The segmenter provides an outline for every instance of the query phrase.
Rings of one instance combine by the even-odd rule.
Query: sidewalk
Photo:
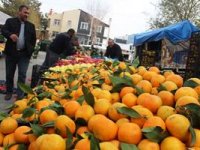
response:
[[[27,73],[26,83],[28,86],[31,82],[32,70],[33,65],[37,64],[41,65],[43,62],[45,58],[46,53],[44,52],[39,52],[37,59],[31,59]],[[4,100],[4,94],[0,94],[0,111],[5,111],[5,108],[10,105],[14,102],[14,95],[13,98],[11,100],[7,101]],[[0,80],[5,80],[5,59],[4,57],[0,57]],[[17,76],[18,70],[16,70],[15,75],[15,88],[16,86],[17,80]]]

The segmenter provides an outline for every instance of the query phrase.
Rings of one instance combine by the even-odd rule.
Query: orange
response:
[[[155,142],[151,141],[147,139],[144,139],[141,141],[140,142],[138,145],[139,150],[160,150],[159,144]]]
[[[165,81],[165,77],[163,75],[157,74],[153,76],[152,75],[151,81],[150,79],[152,86],[153,87],[158,87]]]
[[[13,112],[17,114],[19,114],[23,112],[26,108],[27,106],[27,102],[26,101],[22,99],[23,100],[19,100],[14,103],[17,107],[13,109]]]
[[[143,126],[143,128],[152,127],[154,127],[158,126],[162,128],[164,131],[166,128],[165,123],[161,118],[157,116],[153,116],[153,117],[148,118],[145,122]]]
[[[49,134],[54,134],[55,132],[55,128],[51,127],[50,127],[46,129],[46,133]]]
[[[111,102],[112,101],[112,97],[110,91],[106,90],[101,90],[101,93],[98,95],[97,99],[106,99]]]
[[[112,86],[105,83],[103,83],[101,87],[102,90],[106,90],[111,91],[113,87]]]
[[[96,88],[92,90],[91,93],[92,93],[94,97],[98,98],[101,93],[102,90],[100,88]]]
[[[128,93],[135,93],[135,89],[132,87],[123,87],[120,92],[120,96],[121,98]]]
[[[158,90],[157,87],[153,87],[150,93],[154,95],[157,95],[158,94]]]
[[[17,128],[14,133],[14,137],[16,141],[16,142],[21,143],[28,143],[29,141],[28,134],[25,134],[31,130],[31,128],[27,126],[21,126]]]
[[[166,78],[166,81],[171,81],[175,83],[178,87],[182,87],[183,83],[183,79],[180,75],[174,74],[170,74],[172,75],[168,75]]]
[[[137,100],[137,104],[140,105],[144,106],[144,107],[149,109],[152,113],[156,113],[158,109],[162,104],[162,102],[161,98],[155,95],[152,95],[148,93],[144,93],[140,95]]]
[[[148,109],[140,105],[136,105],[138,106],[133,106],[132,109],[133,109],[141,115],[141,118],[131,118],[131,122],[135,123],[140,126],[141,129],[143,126],[143,125],[147,119],[153,116],[153,113]]]
[[[138,74],[142,76],[147,70],[146,69],[144,66],[139,66],[137,69]]]
[[[67,116],[65,115],[61,115],[57,117],[55,121],[55,126],[54,124],[55,129],[57,129],[60,135],[65,138],[66,136],[67,138],[66,132],[67,134],[66,130],[66,126],[72,134],[75,132],[76,125],[75,124],[73,120]]]
[[[75,146],[75,149],[78,150],[90,150],[90,140],[86,138],[87,139],[82,139],[77,142]]]
[[[198,95],[196,91],[190,87],[182,87],[178,89],[175,94],[175,100],[177,101],[180,97],[185,96],[191,96],[197,99],[198,99]]]
[[[118,146],[117,148],[112,142],[101,142],[100,145],[100,149],[103,150],[118,150]]]
[[[36,141],[35,141],[31,143],[30,143],[28,147],[28,150],[37,150],[36,147],[37,149],[36,145]]]
[[[81,89],[80,87],[75,91],[74,96],[75,100],[76,99],[83,95],[82,87]]]
[[[171,115],[176,113],[175,109],[173,107],[169,106],[163,106],[159,107],[159,108],[157,112],[157,116],[158,116],[164,120],[164,122],[167,118],[168,117]]]
[[[4,136],[0,131],[0,146],[2,146],[4,137]]]
[[[51,96],[51,100],[56,101],[60,101],[61,100],[61,96],[58,92],[54,91],[56,92],[53,92]]]
[[[197,93],[200,97],[200,85],[197,86],[193,89],[197,92]]]
[[[108,113],[108,115],[111,120],[116,121],[119,119],[124,118],[127,116],[119,113],[118,113],[117,109],[123,107],[127,107],[125,104],[117,102],[118,103],[111,104],[113,105],[109,108]]]
[[[8,149],[11,150],[18,150],[19,144],[17,144],[12,146]]]
[[[111,102],[112,104],[116,102],[119,102],[120,100],[120,98],[119,93],[111,93],[111,100],[112,98]]]
[[[66,143],[64,139],[60,136],[56,134],[44,134],[39,137],[38,138],[36,141],[36,149],[39,150],[65,150],[66,148]]]
[[[121,70],[125,70],[126,68],[127,67],[125,62],[121,62],[119,63],[119,67]]]
[[[180,141],[180,140],[175,137],[171,136],[170,136],[166,138],[161,142],[160,147],[161,150],[186,150],[186,148],[185,144]]]
[[[167,91],[160,91],[158,94],[158,95],[161,99],[162,101],[162,105],[173,106],[174,106],[175,100],[174,101],[174,96],[171,92]]]
[[[138,74],[134,74],[130,76],[132,77],[131,78],[134,85],[135,85],[144,78],[140,75]]]
[[[165,123],[167,128],[167,129],[170,133],[173,136],[181,140],[181,141],[185,141],[187,140],[186,138],[189,133],[189,129],[190,123],[188,119],[184,116],[179,114],[174,114],[170,116],[166,119]]]
[[[174,82],[170,81],[166,81],[161,84],[168,90],[166,91],[173,91],[177,89],[178,88],[176,84]]]
[[[158,74],[160,73],[160,69],[158,67],[154,66],[152,67],[151,67],[147,70],[154,72]]]
[[[117,140],[111,140],[110,142],[114,145],[116,146],[114,147],[118,147],[116,148],[120,149],[120,142]]]
[[[122,118],[118,120],[117,119],[116,123],[119,127],[120,126],[124,123],[130,122],[129,119],[125,118]]]
[[[75,116],[75,114],[80,107],[80,104],[76,101],[69,101],[67,102],[63,105],[65,113],[65,114],[71,118],[74,118]]]
[[[200,149],[200,130],[198,129],[194,129],[196,136],[196,140],[194,144],[193,146],[192,144],[192,146],[197,147],[199,147]],[[188,146],[191,146],[190,144],[191,144],[191,134],[189,134],[189,138],[187,144],[188,142]]]
[[[187,104],[192,103],[199,105],[200,105],[199,101],[195,98],[191,96],[183,96],[179,98],[176,102],[176,107],[181,106],[183,106]]]
[[[58,84],[60,85],[55,85],[54,88],[57,92],[65,92],[65,86],[62,84]]]
[[[15,144],[16,142],[15,138],[14,137],[14,133],[10,133],[12,134],[5,135],[3,141],[3,145],[4,147],[11,144]]]
[[[107,141],[115,139],[117,135],[118,127],[114,122],[103,115],[98,114],[100,115],[95,115],[89,120],[88,125],[89,129],[91,129],[91,130],[96,138],[97,138],[102,141]]]
[[[152,71],[146,71],[143,75],[143,79],[146,80],[151,81],[152,77],[156,75],[156,73]]]
[[[144,90],[144,92],[149,93],[151,92],[152,88],[152,86],[150,82],[146,80],[140,80],[142,81],[138,82],[136,86]]]
[[[94,110],[96,114],[100,114],[107,115],[109,109],[111,105],[111,103],[106,99],[98,99],[97,101],[96,99],[94,106]]]
[[[89,130],[87,126],[82,126],[78,128],[76,132],[76,134],[79,134],[80,135],[86,132],[89,132]]]
[[[122,97],[122,104],[123,102],[126,106],[131,107],[135,105],[136,105],[137,101],[137,96],[136,96],[132,93],[128,93]]]
[[[170,70],[166,71],[165,70],[164,75],[166,79],[169,75],[174,74],[174,72]]]
[[[32,134],[28,134],[29,143],[31,143],[35,141],[36,141],[37,137],[36,135]]]
[[[51,104],[50,100],[45,100],[47,99],[39,101],[36,103],[36,108],[39,112],[42,108],[49,106]]]
[[[119,128],[118,133],[118,139],[120,142],[124,142],[130,144],[138,144],[140,141],[142,137],[142,133],[140,128],[137,124],[133,123],[126,123],[122,124]]]
[[[10,117],[6,117],[8,118],[3,119],[0,124],[0,129],[1,133],[6,134],[8,134],[13,133],[18,126],[18,124],[16,120]]]
[[[44,124],[51,121],[55,121],[55,120],[58,116],[58,115],[54,110],[48,109],[46,110],[45,110],[41,113],[39,117],[41,124]]]
[[[75,114],[75,119],[78,120],[76,119],[81,118],[84,119],[87,123],[88,121],[94,114],[94,109],[89,105],[83,105],[79,107]]]
[[[191,80],[195,82],[200,85],[200,79],[198,78],[192,78],[188,79]]]

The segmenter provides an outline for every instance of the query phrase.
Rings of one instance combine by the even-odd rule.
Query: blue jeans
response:
[[[14,77],[16,69],[17,66],[18,68],[18,83],[25,83],[27,70],[29,65],[30,59],[30,57],[27,57],[25,53],[26,52],[17,52],[16,56],[15,57],[6,55],[5,59],[6,61],[6,80],[7,92],[8,94],[12,94],[13,93],[14,81]],[[18,87],[17,88],[17,96],[20,98],[22,98],[24,95],[23,91]]]

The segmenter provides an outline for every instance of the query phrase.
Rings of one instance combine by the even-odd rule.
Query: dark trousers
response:
[[[18,68],[18,83],[25,83],[27,70],[29,65],[30,59],[30,58],[26,56],[24,52],[17,52],[16,56],[15,57],[6,55],[6,79],[7,93],[11,93],[13,92],[14,82],[14,77],[16,69],[17,66]],[[17,88],[17,96],[20,98],[22,98],[24,95],[23,91],[18,87]]]

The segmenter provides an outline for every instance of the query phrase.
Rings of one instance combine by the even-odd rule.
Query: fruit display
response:
[[[44,80],[42,84],[32,89],[28,86],[23,84],[18,84],[27,95],[23,99],[15,101],[13,105],[9,107],[9,113],[0,113],[0,149],[6,149],[11,150],[16,149],[39,150],[70,150],[74,149],[79,150],[175,150],[200,149],[200,104],[199,100],[200,92],[200,78],[191,78],[184,82],[181,76],[169,71],[163,72],[156,67],[147,68],[140,66],[135,62],[131,64],[115,61],[104,61],[100,63],[84,64],[68,65],[63,69],[58,69],[63,66],[56,66],[44,74],[44,77],[49,80]]]

